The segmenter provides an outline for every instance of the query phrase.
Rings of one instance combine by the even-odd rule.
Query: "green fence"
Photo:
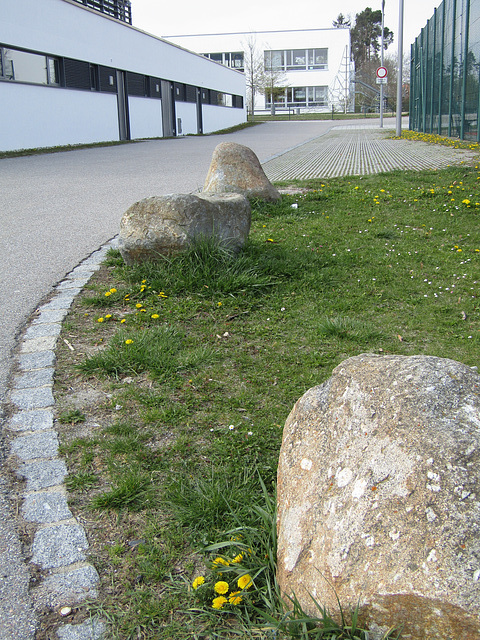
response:
[[[444,0],[417,38],[411,50],[410,120],[409,127],[413,130],[480,142],[480,0]]]

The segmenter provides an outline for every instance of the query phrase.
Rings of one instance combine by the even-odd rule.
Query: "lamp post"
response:
[[[381,35],[381,67],[385,66],[384,65],[384,22],[385,4],[385,0],[382,0],[382,12]],[[384,102],[384,86],[383,82],[380,86],[380,128],[383,128]]]
[[[398,37],[397,83],[397,97],[396,120],[396,136],[400,138],[402,129],[402,85],[403,81],[402,77],[403,65],[403,29],[404,7],[404,0],[399,0],[399,14]]]

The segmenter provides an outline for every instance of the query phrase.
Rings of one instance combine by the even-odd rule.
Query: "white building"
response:
[[[306,111],[329,111],[333,108],[344,111],[349,99],[350,69],[350,29],[327,28],[298,30],[268,31],[249,33],[233,33],[198,35],[164,36],[170,41],[202,54],[209,58],[235,69],[245,71],[248,79],[252,48],[256,50],[263,63],[266,70],[273,70],[283,90],[275,93],[274,97],[276,109],[292,109]],[[270,92],[258,93],[255,98],[255,111],[270,110],[271,104]]]
[[[218,64],[169,42],[136,29],[130,25],[130,3],[125,0],[0,0],[0,150],[7,150],[213,132],[246,122],[245,78],[242,73]]]

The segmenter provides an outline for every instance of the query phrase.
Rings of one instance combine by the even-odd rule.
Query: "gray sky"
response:
[[[154,35],[161,36],[191,34],[317,28],[329,28],[340,12],[355,19],[355,14],[370,6],[373,10],[381,9],[381,0],[342,0],[338,3],[315,0],[276,0],[272,2],[253,0],[243,0],[237,3],[231,3],[224,0],[182,0],[178,2],[164,2],[160,0],[131,0],[132,6],[133,25]],[[440,0],[404,0],[404,52],[409,54],[410,46],[440,4]],[[397,38],[399,17],[399,0],[385,0],[385,25],[395,33],[395,41],[388,53],[396,53],[398,48]]]

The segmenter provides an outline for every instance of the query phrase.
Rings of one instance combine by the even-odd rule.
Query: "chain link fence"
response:
[[[412,45],[411,56],[410,118],[409,127],[413,130],[480,142],[480,0],[444,0]]]

